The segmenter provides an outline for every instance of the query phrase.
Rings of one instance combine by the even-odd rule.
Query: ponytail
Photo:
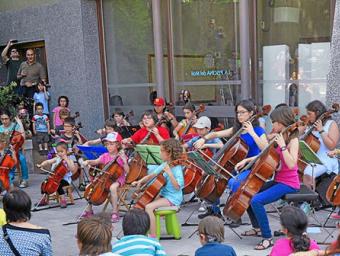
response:
[[[306,233],[301,234],[303,235],[292,235],[291,240],[291,247],[292,247],[294,252],[308,251],[310,247],[311,242],[309,237],[308,237]]]

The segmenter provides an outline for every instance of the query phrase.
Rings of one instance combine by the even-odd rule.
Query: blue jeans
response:
[[[219,214],[221,213],[220,208],[220,199],[217,199],[211,206],[212,212],[215,214]]]
[[[230,178],[228,182],[228,186],[232,193],[235,193],[242,183],[242,182],[246,180],[249,175],[251,171],[252,170],[245,170],[236,176],[236,178]]]
[[[28,169],[25,156],[24,155],[21,149],[19,152],[19,158],[18,160],[20,164],[22,176],[23,181],[24,180],[28,180]],[[10,179],[10,183],[13,184],[13,182],[15,174],[16,167],[15,167],[10,171],[9,175]]]
[[[266,211],[264,205],[277,201],[285,195],[289,193],[293,193],[299,191],[291,187],[282,183],[278,183],[274,181],[266,182],[260,192],[253,197],[251,201],[250,206],[247,211],[249,215],[253,228],[260,228],[263,238],[271,238],[272,236]]]

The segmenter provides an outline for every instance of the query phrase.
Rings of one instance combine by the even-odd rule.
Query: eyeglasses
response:
[[[248,112],[249,111],[237,111],[236,114],[238,115],[242,115]]]

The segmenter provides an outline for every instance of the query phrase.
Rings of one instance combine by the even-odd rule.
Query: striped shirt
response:
[[[137,256],[161,256],[166,255],[166,254],[163,248],[157,240],[143,235],[128,235],[130,236],[125,236],[123,237],[112,245],[112,252],[118,254],[122,256],[128,256],[132,255]]]

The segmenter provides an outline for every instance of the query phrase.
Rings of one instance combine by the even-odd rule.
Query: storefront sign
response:
[[[191,76],[194,77],[200,77],[217,76],[229,76],[231,74],[231,70],[194,70],[192,71],[191,72]]]

